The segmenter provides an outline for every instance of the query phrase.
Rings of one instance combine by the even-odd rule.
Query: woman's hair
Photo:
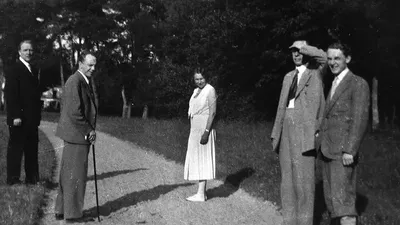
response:
[[[191,76],[194,76],[196,74],[201,74],[206,81],[208,81],[209,76],[208,78],[207,74],[208,73],[206,73],[204,68],[202,67],[196,67],[193,71],[193,75]]]

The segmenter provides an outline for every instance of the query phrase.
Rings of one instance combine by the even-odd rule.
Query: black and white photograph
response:
[[[400,91],[395,89],[400,86],[400,1],[395,0],[29,0],[0,0],[0,225],[61,225],[65,224],[144,225],[400,225]]]

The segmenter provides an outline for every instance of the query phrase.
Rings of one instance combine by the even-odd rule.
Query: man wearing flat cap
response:
[[[289,48],[292,54],[292,58],[295,65],[295,69],[286,74],[284,78],[274,125],[271,136],[273,150],[279,154],[279,158],[282,178],[281,181],[281,195],[283,219],[285,225],[313,225],[313,220],[315,183],[315,160],[316,156],[315,137],[317,130],[322,119],[325,101],[320,69],[310,67],[310,61],[311,57],[300,53],[300,49],[308,45],[306,41],[302,40],[296,40]],[[325,53],[322,51],[313,53],[318,54],[326,59]]]

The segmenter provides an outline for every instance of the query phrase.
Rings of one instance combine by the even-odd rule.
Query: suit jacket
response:
[[[302,145],[299,147],[302,153],[315,149],[315,133],[320,124],[322,118],[325,101],[320,73],[319,69],[309,69],[307,68],[300,79],[295,97],[295,108],[299,110],[300,114],[298,114],[300,123],[296,124],[304,131],[299,135],[302,140]],[[278,152],[280,143],[284,117],[287,106],[288,96],[289,90],[294,77],[295,69],[284,76],[283,85],[281,91],[279,103],[274,125],[271,136],[273,140],[273,150]]]
[[[360,144],[366,131],[369,117],[369,112],[370,96],[368,83],[362,78],[353,74],[350,70],[338,85],[332,98],[330,98],[330,92],[327,98],[325,111],[320,130],[321,148],[322,154],[326,157],[332,159],[341,159],[343,153],[347,153],[354,156],[357,155]]]
[[[86,82],[82,75],[77,71],[76,73],[69,77],[64,87],[62,99],[62,110],[56,133],[56,135],[65,141],[77,144],[89,144],[90,142],[84,138],[93,130],[95,130],[96,125],[97,111],[94,94],[90,86]]]
[[[39,126],[41,118],[41,101],[40,99],[42,90],[40,86],[38,75],[38,70],[31,65],[32,74],[28,69],[22,62],[18,59],[16,63],[10,68],[6,72],[5,97],[7,112],[7,124],[12,127],[13,123],[13,120],[17,118],[21,118],[23,127],[35,127]]]

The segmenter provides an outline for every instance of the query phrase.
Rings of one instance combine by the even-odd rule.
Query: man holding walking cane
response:
[[[95,125],[96,127],[97,108],[90,80],[95,68],[96,62],[96,58],[91,52],[83,52],[79,58],[79,68],[75,73],[68,78],[63,91],[62,102],[62,110],[56,133],[57,136],[64,140],[64,144],[59,179],[59,188],[55,206],[55,213],[56,220],[60,220],[65,219],[67,223],[75,223],[93,221],[93,218],[83,216],[84,195],[86,187],[88,164],[88,155],[90,150],[90,146],[94,144],[96,138]]]

